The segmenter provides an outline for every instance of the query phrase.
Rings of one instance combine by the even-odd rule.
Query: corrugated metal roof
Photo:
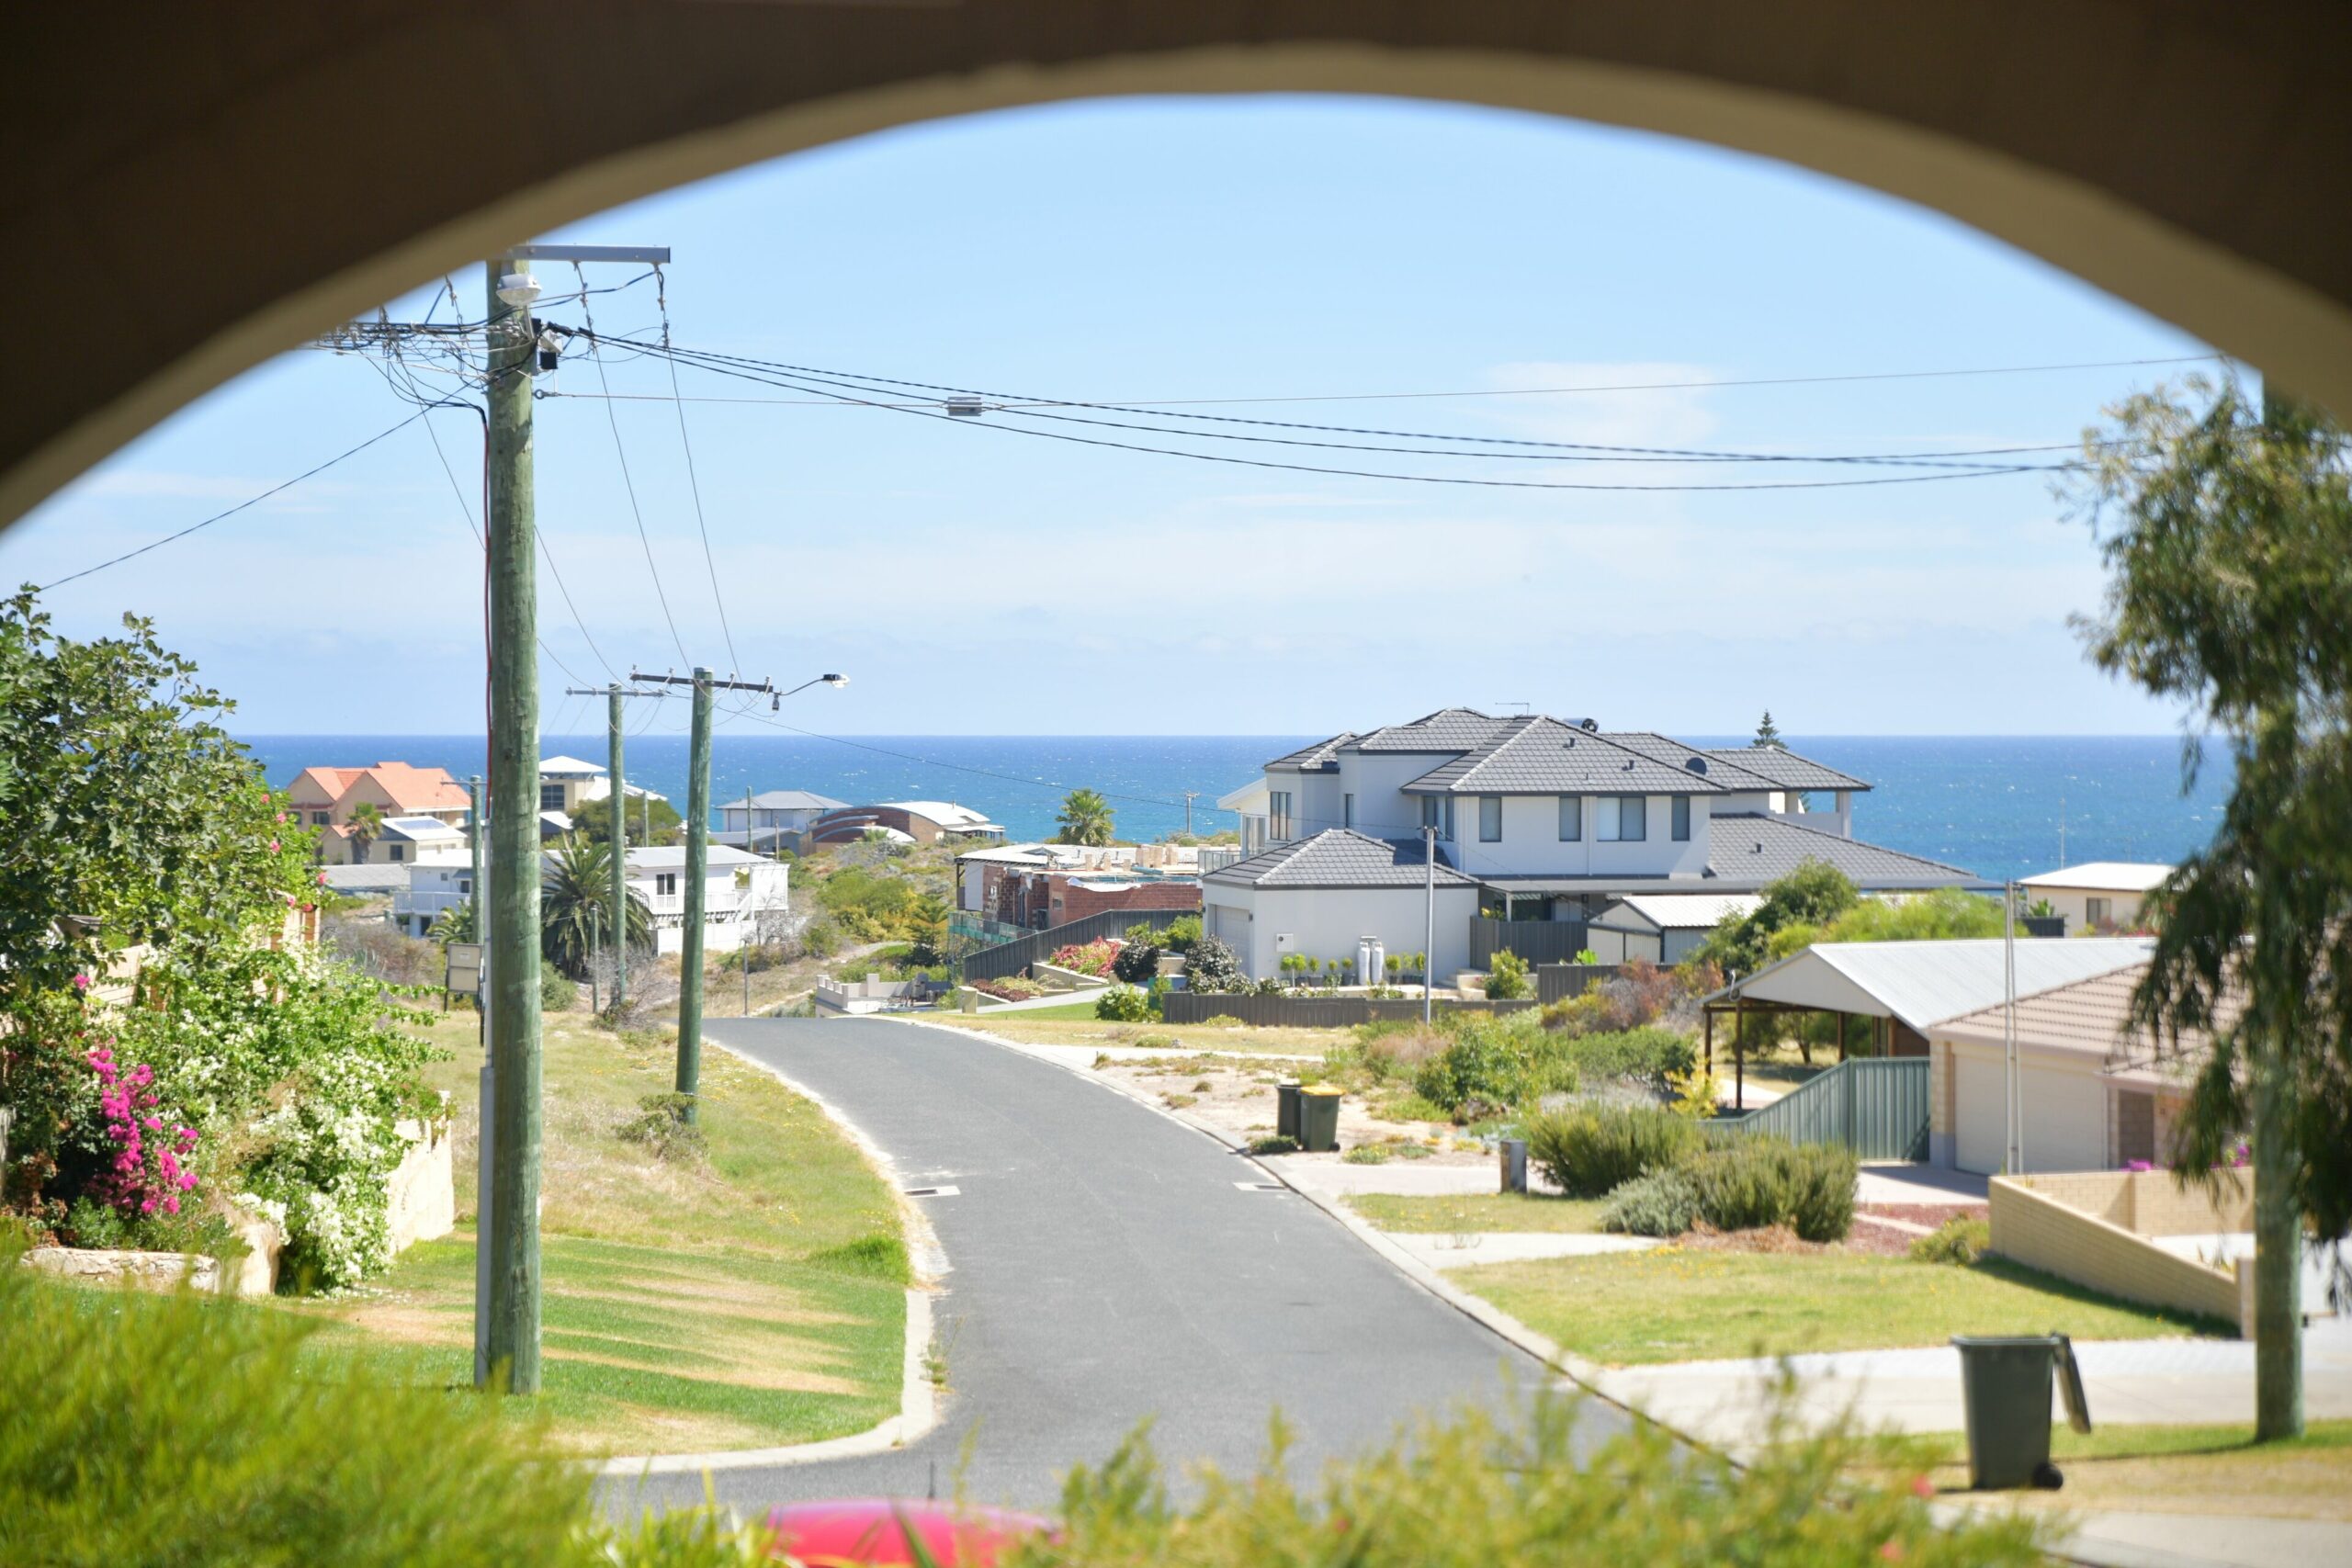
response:
[[[1429,877],[1419,840],[1381,840],[1350,829],[1336,829],[1273,847],[1209,874],[1204,880],[1211,884],[1272,888],[1365,888],[1424,886]],[[1476,881],[1443,863],[1442,852],[1434,874],[1437,886],[1476,886]]]
[[[779,789],[758,793],[752,797],[752,806],[757,809],[777,810],[832,810],[844,808],[846,803],[804,790],[793,789]],[[720,801],[719,806],[741,807],[741,801]]]
[[[1611,908],[1624,907],[1661,930],[1712,929],[1728,916],[1748,914],[1761,902],[1758,895],[1749,894],[1635,894],[1616,897]],[[1600,918],[1605,921],[1611,910],[1604,908]]]
[[[1715,994],[1710,1000],[1738,995],[1794,1006],[1894,1017],[1920,1032],[1989,1007],[1998,1010],[2006,996],[2004,942],[1998,938],[1943,941],[1817,943]],[[2021,939],[2016,942],[2016,984],[2020,998],[2144,964],[2154,944],[2145,938],[2070,939]]]

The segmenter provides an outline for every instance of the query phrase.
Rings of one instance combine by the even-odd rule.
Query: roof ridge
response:
[[[1744,819],[1769,822],[1776,826],[1838,842],[1855,844],[1968,877],[1977,874],[1961,867],[1887,846],[1792,821],[1783,815],[1749,811],[1725,813],[1713,817],[1713,820],[1736,821]]]

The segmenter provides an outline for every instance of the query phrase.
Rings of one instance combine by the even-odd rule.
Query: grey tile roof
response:
[[[1753,784],[1727,784],[1682,765],[1699,752],[1652,737],[1672,750],[1653,753],[1544,716],[1507,720],[1489,742],[1404,785],[1408,794],[1719,794],[1730,789],[1760,787]]]
[[[1990,886],[1963,869],[1758,814],[1734,813],[1713,816],[1710,822],[1708,875],[1721,890],[1761,885],[1788,873],[1808,859],[1822,861],[1840,870],[1862,890]]]
[[[1403,725],[1385,727],[1353,738],[1353,750],[1376,752],[1452,752],[1471,750],[1487,742],[1508,721],[1467,708],[1449,708],[1434,712]]]
[[[1711,750],[1705,754],[1768,780],[1774,788],[1803,790],[1846,790],[1867,791],[1872,787],[1868,784],[1781,748],[1752,747]]]
[[[762,792],[752,796],[752,804],[756,809],[774,810],[832,810],[843,808],[846,803],[804,790],[782,789]],[[721,807],[733,806],[740,809],[741,802],[719,801]]]
[[[1419,841],[1374,839],[1351,829],[1338,829],[1275,846],[1209,874],[1203,880],[1208,884],[1271,888],[1351,888],[1423,887],[1429,877]],[[1442,850],[1434,881],[1442,887],[1476,886],[1476,880],[1444,864]]]
[[[1351,732],[1344,732],[1267,762],[1264,766],[1268,771],[1337,771],[1337,750],[1358,738]]]

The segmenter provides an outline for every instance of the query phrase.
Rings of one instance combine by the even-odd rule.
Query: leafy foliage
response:
[[[689,1119],[694,1108],[694,1097],[669,1091],[644,1097],[639,1102],[640,1115],[620,1126],[616,1133],[623,1140],[647,1145],[660,1160],[698,1156],[706,1150],[706,1138],[699,1125]]]
[[[1770,712],[1766,709],[1760,720],[1752,742],[1755,746],[1785,750],[1785,745],[1781,733]]]
[[[1187,958],[1187,986],[1192,990],[1214,993],[1227,993],[1243,990],[1245,983],[1239,961],[1231,948],[1218,938],[1204,936],[1197,941]]]
[[[1701,1146],[1702,1135],[1693,1122],[1655,1106],[1583,1105],[1530,1119],[1526,1128],[1530,1159],[1570,1197],[1600,1198],[1644,1173],[1678,1167]]]
[[[547,862],[540,885],[543,954],[549,963],[572,978],[586,978],[592,949],[612,940],[609,908],[613,859],[610,844],[575,833],[565,836]],[[649,951],[654,942],[650,912],[641,894],[629,887],[624,906],[629,948]]]
[[[1670,1238],[1687,1233],[1700,1216],[1700,1197],[1691,1174],[1677,1166],[1649,1171],[1616,1187],[1600,1216],[1599,1224],[1604,1232]]]
[[[2190,380],[2185,396],[2165,389],[2128,400],[2086,442],[2086,474],[2075,493],[2112,573],[2101,615],[2077,623],[2097,666],[2187,706],[2184,777],[2192,780],[2202,758],[2197,734],[2224,735],[2234,767],[2233,792],[2211,844],[2185,859],[2154,897],[2161,914],[2153,962],[2132,1001],[2136,1020],[2165,1041],[2203,1032],[2212,1048],[2198,1077],[2176,1157],[2181,1171],[2209,1171],[2251,1127],[2256,1137],[2256,1188],[2281,1183],[2324,1236],[2352,1226],[2352,840],[2343,829],[2352,816],[2352,489],[2345,433],[2312,411],[2277,398],[2257,412],[2231,384]]]
[[[1148,941],[1138,942],[1131,935],[1119,949],[1113,961],[1113,972],[1118,979],[1135,985],[1148,984],[1157,975],[1161,950]]]
[[[1148,1021],[1153,1015],[1149,1000],[1144,992],[1129,985],[1115,985],[1104,991],[1096,1001],[1095,1015],[1098,1020],[1123,1022],[1139,1022]]]
[[[540,1450],[533,1426],[500,1418],[495,1403],[357,1376],[325,1375],[303,1352],[304,1322],[188,1292],[162,1298],[54,1284],[0,1253],[0,1405],[11,1413],[0,1426],[0,1562],[73,1564],[172,1562],[187,1568],[317,1562],[350,1568],[401,1568],[420,1562],[522,1568],[582,1562],[590,1472]]]
[[[681,844],[684,839],[683,817],[668,801],[633,795],[628,801],[627,825],[629,844],[636,847]],[[570,812],[575,831],[583,837],[609,845],[611,839],[612,799],[580,801]],[[649,810],[650,836],[647,833]]]
[[[1770,946],[1774,933],[1788,926],[1826,927],[1857,904],[1860,896],[1851,880],[1825,862],[1809,859],[1760,890],[1758,906],[1747,914],[1728,916],[1692,954],[1698,960],[1738,975],[1751,974],[1770,960]]]
[[[1718,1229],[1729,1231],[1785,1224],[1806,1242],[1842,1240],[1852,1227],[1859,1164],[1852,1151],[1841,1145],[1792,1145],[1772,1137],[1741,1137],[1690,1160],[1686,1167],[1696,1191],[1702,1217]]]
[[[1493,1000],[1521,999],[1528,996],[1532,988],[1527,963],[1507,949],[1497,952],[1492,957],[1486,989],[1487,998]]]
[[[1065,944],[1055,951],[1047,961],[1054,966],[1093,976],[1107,976],[1112,974],[1121,945],[1110,938],[1103,938],[1084,943]]]
[[[1914,1240],[1907,1250],[1910,1258],[1917,1261],[1966,1266],[1975,1263],[1990,1247],[1990,1222],[1984,1217],[1961,1214],[1949,1219],[1932,1234]]]
[[[1895,899],[1864,899],[1824,927],[1800,921],[1782,926],[1767,940],[1767,959],[1775,962],[1815,943],[1976,939],[2000,937],[2006,929],[2002,907],[1998,900],[1954,888],[1940,888]]]
[[[1114,841],[1114,812],[1106,798],[1091,788],[1078,788],[1068,793],[1057,818],[1057,843],[1102,847]]]

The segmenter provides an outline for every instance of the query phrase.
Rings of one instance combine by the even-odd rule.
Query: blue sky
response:
[[[1460,488],[1261,470],[1091,448],[864,409],[689,402],[685,416],[734,656],[720,626],[670,403],[598,400],[594,369],[569,361],[537,412],[539,518],[587,635],[541,573],[546,688],[697,660],[791,682],[839,668],[854,685],[797,699],[794,721],[839,733],[1308,733],[1372,726],[1450,703],[1515,703],[1668,732],[1738,733],[1766,707],[1793,734],[2154,733],[2173,716],[2086,668],[2066,616],[2096,608],[2102,575],[2091,540],[2038,475],[1851,490],[1641,494]],[[1596,387],[2157,358],[2206,353],[2198,340],[1940,216],[1774,163],[1645,135],[1483,109],[1350,98],[1087,102],[915,127],[750,169],[572,225],[555,238],[670,245],[669,314],[680,344],[909,379],[1116,401]],[[480,554],[421,427],[250,512],[51,596],[66,629],[94,635],[136,609],[239,700],[250,732],[451,733],[480,726]],[[1233,404],[1216,412],[1442,434],[1783,452],[1919,451],[2072,440],[2121,394],[2197,366],[1666,390]],[[300,473],[408,412],[360,360],[298,350],[203,399],[0,537],[0,574],[45,583]],[[1303,463],[1634,482],[1724,478],[1723,468],[1433,461],[1235,446]],[[433,416],[469,501],[480,458],[471,414]],[[606,333],[654,324],[651,287],[591,299]],[[612,365],[614,392],[667,396],[660,360]],[[616,418],[655,558],[648,570],[606,412]],[[789,396],[690,372],[689,397]],[[456,278],[469,315],[481,313],[479,269]],[[548,731],[587,728],[557,697]],[[568,267],[540,266],[550,294],[572,287]],[[424,294],[389,303],[395,320],[423,314]]]

